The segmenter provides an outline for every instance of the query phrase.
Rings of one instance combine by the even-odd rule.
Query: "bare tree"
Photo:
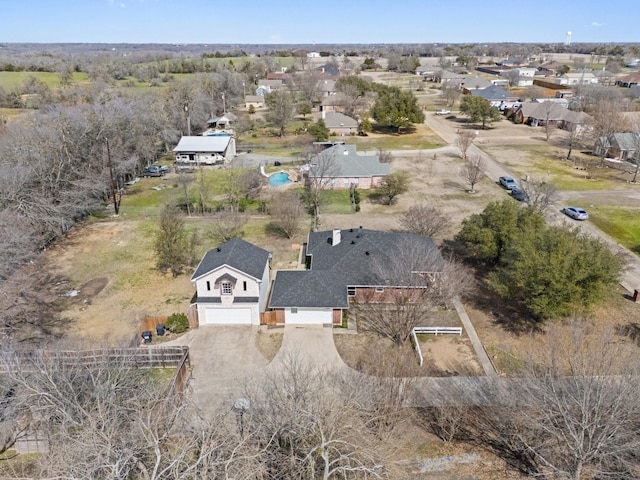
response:
[[[473,143],[476,137],[475,132],[470,130],[461,130],[456,137],[455,144],[460,150],[463,159],[467,161],[467,152],[470,147]]]
[[[628,127],[626,119],[621,112],[619,103],[611,101],[608,99],[600,99],[595,102],[593,113],[593,133],[596,141],[606,139],[611,135],[615,133],[627,131]],[[608,151],[603,144],[600,153],[600,167],[604,166],[604,161]]]
[[[640,170],[640,121],[634,121],[632,128],[632,138],[634,153],[633,157],[633,161],[635,164],[634,174],[631,182],[635,183],[637,179],[638,173]]]
[[[296,192],[289,191],[274,196],[270,202],[269,211],[271,215],[271,222],[273,229],[282,234],[288,238],[292,238],[298,231],[300,227],[300,222],[305,213],[304,208],[301,202],[300,197]]]
[[[613,331],[590,332],[585,319],[576,319],[567,326],[553,326],[547,336],[548,346],[543,355],[531,354],[526,361],[530,374],[536,381],[525,383],[526,390],[517,394],[524,395],[534,407],[522,410],[517,413],[529,428],[522,431],[521,441],[533,455],[539,474],[562,476],[573,479],[597,478],[603,475],[615,478],[630,478],[638,475],[638,467],[636,454],[640,439],[637,429],[640,407],[636,400],[640,392],[640,385],[638,381],[639,366],[633,346],[614,340]]]
[[[406,241],[396,245],[397,251],[392,255],[390,254],[387,262],[378,261],[375,265],[376,276],[384,287],[383,295],[370,289],[364,292],[355,308],[364,328],[389,339],[399,346],[407,342],[414,327],[422,325],[435,304],[433,292],[437,289],[437,277],[442,268],[442,259],[436,246]]]
[[[484,158],[480,156],[476,156],[476,157],[472,159],[468,159],[461,169],[461,173],[470,185],[469,193],[475,193],[474,187],[482,178],[486,164]]]
[[[403,214],[399,221],[402,231],[428,236],[435,236],[447,230],[451,225],[451,218],[435,205],[418,204],[409,208],[409,210]]]
[[[323,192],[332,186],[332,177],[338,172],[339,168],[334,157],[328,154],[326,150],[320,151],[316,149],[309,153],[309,158],[305,175],[305,187],[304,200],[312,214],[312,230],[316,231],[321,207]],[[311,156],[313,151],[317,152],[315,156]]]
[[[215,241],[221,243],[242,236],[244,226],[248,220],[246,216],[240,213],[227,210],[223,210],[213,215],[212,220],[213,218],[211,229],[208,235]]]
[[[267,446],[264,457],[265,467],[272,478],[319,478],[326,480],[332,478],[358,476],[380,478],[384,473],[385,468],[375,454],[375,439],[368,434],[363,412],[363,402],[370,400],[353,388],[353,378],[349,372],[339,372],[312,365],[295,352],[285,352],[281,368],[265,374],[258,383],[246,385],[244,396],[251,405],[250,414],[246,416],[245,430],[261,444]]]
[[[265,116],[266,120],[278,129],[280,138],[284,136],[286,125],[294,118],[295,110],[294,98],[291,92],[284,90],[277,90],[268,94],[265,99],[265,102],[269,109]]]
[[[522,182],[521,189],[525,192],[529,199],[528,202],[529,206],[537,210],[542,213],[553,203],[557,194],[557,189],[554,184],[541,179],[529,179],[528,181]]]
[[[458,85],[450,81],[446,81],[442,86],[442,94],[446,102],[446,105],[450,107],[454,105],[454,104],[462,94]]]

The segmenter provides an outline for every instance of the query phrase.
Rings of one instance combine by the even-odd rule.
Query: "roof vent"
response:
[[[353,245],[356,243],[353,239],[351,242],[352,246]]]
[[[216,249],[217,252],[220,252],[221,250],[220,246],[219,248],[218,246]]]
[[[371,254],[369,253],[371,252],[367,251],[366,250],[365,255],[369,256]]]

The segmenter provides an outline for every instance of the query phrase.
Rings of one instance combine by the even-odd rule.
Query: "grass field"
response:
[[[33,77],[42,82],[51,88],[56,88],[60,86],[60,83],[58,74],[53,72],[12,72],[0,71],[0,85],[8,92],[23,84],[29,77]],[[84,83],[88,82],[88,77],[86,73],[74,72],[73,75],[73,82],[78,83]]]
[[[637,254],[640,254],[640,207],[635,207],[612,205],[599,203],[595,199],[589,203],[589,213],[590,221],[600,229],[619,243]]]

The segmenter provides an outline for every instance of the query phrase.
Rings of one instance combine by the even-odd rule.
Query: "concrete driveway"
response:
[[[193,400],[205,412],[213,407],[215,411],[220,403],[231,405],[234,394],[245,381],[249,377],[264,368],[268,363],[267,359],[259,352],[255,345],[255,337],[259,328],[255,326],[202,326],[170,344],[189,346],[192,375],[190,386]]]

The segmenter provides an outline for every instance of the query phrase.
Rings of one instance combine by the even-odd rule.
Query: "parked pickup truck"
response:
[[[158,166],[149,166],[151,167],[146,167],[142,173],[142,177],[159,177],[163,176],[165,172]]]

